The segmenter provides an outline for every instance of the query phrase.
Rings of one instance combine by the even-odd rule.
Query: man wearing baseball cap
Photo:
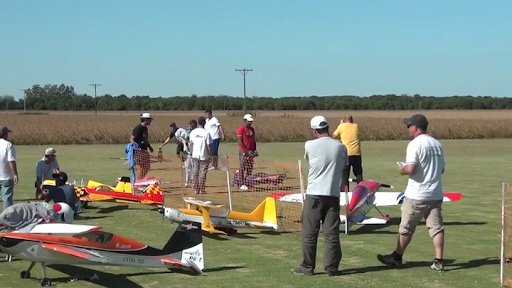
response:
[[[254,162],[254,157],[257,157],[258,155],[256,148],[255,132],[253,126],[252,128],[253,117],[250,113],[243,116],[244,122],[236,131],[239,151],[239,156],[240,190],[248,190],[248,186],[246,184],[246,180],[247,176],[251,175],[253,170]]]
[[[57,159],[57,152],[54,148],[50,147],[46,149],[45,148],[44,157],[39,160],[36,165],[36,175],[35,186],[36,190],[35,199],[39,199],[39,195],[42,191],[43,185],[44,180],[53,180],[52,174],[60,172],[60,168]]]
[[[43,192],[39,195],[39,199],[48,202],[52,201],[55,203],[63,202],[67,204],[72,208],[75,213],[76,217],[77,209],[76,205],[79,200],[75,191],[74,185],[70,184],[67,184],[68,178],[67,174],[64,172],[52,173],[52,178],[55,179],[55,185],[50,185],[44,186]]]
[[[444,242],[444,230],[442,212],[443,196],[442,178],[445,168],[445,162],[443,148],[439,141],[427,134],[428,120],[424,115],[416,114],[404,121],[413,139],[407,146],[405,163],[399,162],[399,173],[409,177],[401,209],[402,213],[396,249],[390,254],[384,255],[378,254],[377,259],[382,263],[388,266],[394,267],[403,265],[402,257],[412,238],[418,224],[424,217],[435,251],[435,257],[429,269],[440,271],[444,270],[443,258]]]
[[[152,153],[154,150],[149,142],[149,136],[148,127],[151,123],[153,119],[149,113],[142,113],[140,116],[140,123],[133,129],[132,134],[130,138],[130,143],[137,143],[139,149],[134,149],[133,151],[136,165],[140,166],[139,167],[138,171],[137,180],[142,179],[146,176],[150,169],[150,156],[148,150]]]
[[[306,141],[304,158],[309,162],[309,171],[307,189],[303,207],[302,222],[302,253],[303,259],[298,268],[292,269],[292,273],[299,275],[305,275],[309,276],[315,274],[317,243],[321,222],[325,241],[324,269],[327,276],[337,276],[342,256],[339,233],[340,219],[340,188],[342,184],[342,171],[348,163],[347,150],[345,146],[330,135],[328,120],[323,116],[316,116],[311,119],[310,124],[315,139]]]

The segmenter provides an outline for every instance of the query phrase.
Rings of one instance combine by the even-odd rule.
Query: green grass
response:
[[[264,235],[255,230],[243,230],[247,237],[222,237],[226,240],[217,240],[204,237],[205,257],[205,276],[199,277],[168,273],[163,269],[149,269],[125,267],[91,266],[84,267],[60,266],[56,269],[49,269],[49,277],[54,278],[54,285],[58,287],[221,287],[398,287],[499,287],[499,275],[500,193],[501,182],[509,180],[512,149],[509,140],[468,140],[464,141],[443,141],[447,163],[447,168],[444,178],[445,191],[463,191],[462,201],[445,204],[443,212],[447,231],[446,236],[445,259],[454,259],[444,274],[429,271],[428,264],[433,260],[433,248],[425,227],[420,227],[405,255],[409,268],[398,270],[385,269],[376,259],[376,254],[393,252],[396,241],[397,222],[387,226],[355,226],[351,235],[342,235],[343,260],[341,268],[347,275],[331,278],[325,277],[323,273],[323,239],[320,235],[318,250],[317,272],[321,274],[310,277],[292,276],[289,268],[295,268],[301,260],[301,243],[299,234]],[[146,206],[131,205],[128,209],[107,213],[101,209],[87,209],[83,216],[99,218],[75,222],[104,226],[105,230],[135,239],[159,248],[163,246],[175,229],[175,224],[163,223],[161,216]],[[115,178],[127,172],[122,160],[110,160],[109,157],[123,157],[123,146],[57,146],[61,169],[67,172],[71,179],[92,179],[113,184]],[[407,179],[398,174],[395,161],[404,160],[407,141],[401,142],[367,142],[363,144],[364,176],[389,183],[401,190],[405,187]],[[34,196],[33,186],[35,165],[46,147],[38,146],[17,146],[21,182],[15,189],[15,200],[20,201]],[[29,262],[18,260],[11,263],[0,263],[0,287],[39,287],[39,281],[34,279],[19,279],[19,273],[28,267]],[[287,161],[295,161],[303,156],[303,143],[261,144],[258,150],[263,158]],[[80,274],[91,275],[97,273],[100,279],[93,282],[81,281],[64,284],[68,279],[66,274]],[[400,207],[390,207],[381,211],[395,217],[400,217]],[[236,153],[236,147],[231,144],[221,144],[221,153]],[[174,145],[165,149],[166,157],[173,158]],[[31,276],[40,279],[40,266],[36,265]],[[101,208],[119,205],[114,203],[94,204]]]

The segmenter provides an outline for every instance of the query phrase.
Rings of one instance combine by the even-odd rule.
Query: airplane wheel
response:
[[[237,233],[237,229],[231,228],[230,228],[226,230],[226,232],[228,235],[232,235]]]
[[[20,273],[20,278],[25,279],[31,278],[29,277],[31,276],[29,271],[25,270]]]
[[[48,278],[43,278],[41,281],[41,286],[43,287],[47,287],[51,286],[52,283],[50,279]]]

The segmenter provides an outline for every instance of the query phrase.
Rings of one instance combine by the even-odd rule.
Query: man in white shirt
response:
[[[35,199],[39,199],[39,195],[43,190],[43,182],[46,180],[54,180],[53,175],[55,173],[59,173],[60,171],[59,164],[57,160],[57,151],[53,148],[49,147],[45,151],[44,157],[39,160],[36,165],[36,169],[35,173],[36,178],[35,183],[36,192]]]
[[[303,260],[298,268],[292,269],[292,273],[298,275],[313,275],[316,264],[317,243],[321,222],[325,241],[324,268],[327,276],[333,276],[337,275],[342,256],[339,234],[340,220],[340,188],[342,184],[342,173],[348,163],[347,147],[329,135],[329,124],[324,116],[315,116],[309,122],[314,135],[317,139],[306,141],[305,146],[305,153],[304,157],[309,163],[309,171],[307,188],[302,215],[302,252]]]
[[[212,111],[209,109],[205,111],[206,119],[206,124],[205,129],[210,133],[212,140],[212,149],[211,153],[212,157],[212,161],[210,169],[211,170],[215,169],[216,171],[218,168],[218,152],[221,139],[224,140],[224,133],[223,128],[218,119],[212,115]]]
[[[190,132],[189,141],[190,150],[192,151],[193,173],[193,187],[196,194],[205,194],[206,183],[208,168],[209,160],[211,153],[212,140],[210,134],[204,128],[206,121],[206,117],[199,117],[198,122],[198,127]]]
[[[430,268],[437,271],[443,271],[444,229],[443,225],[442,208],[443,198],[442,177],[445,167],[444,153],[441,144],[434,138],[427,134],[428,121],[424,115],[416,114],[405,121],[410,134],[414,139],[408,144],[405,164],[399,166],[400,175],[409,175],[407,187],[405,191],[405,198],[401,207],[402,213],[397,246],[395,251],[388,255],[376,255],[379,261],[388,266],[402,266],[402,256],[411,240],[418,224],[422,219],[426,217],[426,224],[435,249],[435,258]]]
[[[16,160],[16,151],[13,145],[8,139],[8,134],[13,131],[4,126],[0,126],[0,159],[1,163],[0,168],[0,190],[2,194],[3,202],[3,211],[5,211],[9,206],[13,205],[13,194],[14,186],[19,182]]]

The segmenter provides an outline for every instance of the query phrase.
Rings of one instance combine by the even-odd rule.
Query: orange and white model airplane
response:
[[[211,201],[202,201],[191,197],[187,197],[183,199],[189,208],[178,208],[164,207],[158,210],[164,217],[168,218],[173,222],[180,223],[184,221],[190,221],[202,223],[202,230],[212,234],[231,234],[237,232],[236,228],[245,227],[250,227],[262,229],[278,230],[277,221],[276,203],[274,197],[268,197],[264,200],[250,213],[245,213],[231,210],[225,207],[221,204],[215,203]],[[198,206],[198,209],[192,209],[192,205]]]
[[[47,277],[46,264],[130,266],[179,269],[195,275],[201,274],[204,267],[204,259],[202,237],[200,223],[184,221],[178,227],[165,246],[161,249],[154,248],[142,243],[114,234],[102,231],[100,226],[90,226],[82,225],[81,227],[71,224],[44,224],[39,227],[40,233],[34,233],[34,229],[28,233],[16,233],[10,232],[0,235],[0,249],[6,253],[31,262],[29,268],[21,272],[21,278],[30,278],[30,272],[36,263],[41,263],[42,269],[42,275],[41,286],[51,286],[51,280]],[[60,236],[59,232],[73,230],[77,233]],[[57,232],[56,227],[60,227]]]

